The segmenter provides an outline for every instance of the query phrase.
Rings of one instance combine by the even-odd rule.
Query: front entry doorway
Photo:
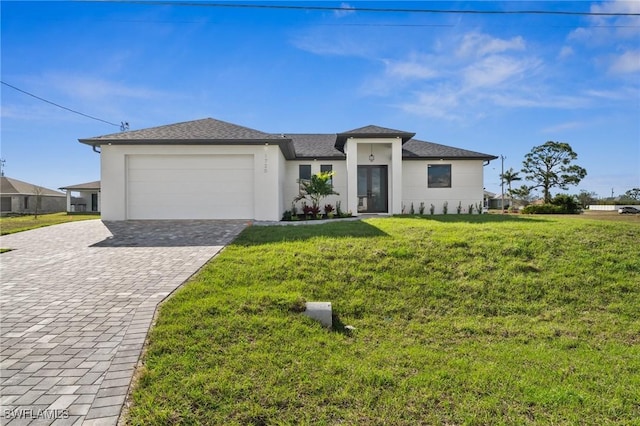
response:
[[[388,213],[388,177],[386,165],[358,165],[358,213]]]

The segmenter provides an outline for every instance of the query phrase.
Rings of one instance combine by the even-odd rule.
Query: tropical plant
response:
[[[448,203],[446,200],[443,204],[443,214],[445,214],[445,216],[448,212]]]
[[[508,194],[510,198],[510,206],[514,205],[513,204],[513,197],[512,182],[523,180],[519,175],[518,177],[518,172],[514,171],[512,167],[500,175],[502,181],[507,184],[508,190]]]
[[[577,159],[577,155],[568,143],[548,141],[545,144],[535,147],[525,156],[522,172],[526,174],[525,178],[535,184],[528,187],[529,189],[542,188],[545,203],[550,203],[552,198],[550,192],[551,188],[557,187],[563,189],[568,189],[568,185],[577,185],[587,174],[586,169],[571,163]]]
[[[312,175],[310,180],[305,180],[300,182],[300,194],[293,201],[299,201],[305,199],[307,199],[311,201],[313,207],[317,208],[319,213],[321,199],[331,195],[340,195],[333,188],[331,180],[334,175],[333,171],[328,172],[322,172]]]
[[[419,213],[420,215],[424,215],[425,207],[425,206],[424,202],[421,202],[419,206]]]
[[[434,204],[430,204],[430,209],[429,207],[430,215],[434,215],[435,211],[435,207]]]

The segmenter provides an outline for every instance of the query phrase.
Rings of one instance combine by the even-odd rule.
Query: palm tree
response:
[[[511,168],[500,175],[501,180],[507,183],[508,188],[508,192],[510,199],[510,207],[513,207],[513,193],[511,184],[515,181],[519,181],[523,179],[517,175],[520,172],[516,172]]]

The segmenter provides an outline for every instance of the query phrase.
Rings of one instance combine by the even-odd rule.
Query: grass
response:
[[[58,213],[39,215],[37,219],[32,215],[13,217],[0,217],[0,235],[4,235],[33,229],[63,223],[74,221],[84,220],[99,219],[101,216],[94,214],[74,214],[70,215],[64,212]]]
[[[640,259],[637,248],[640,237],[639,224],[558,217],[454,216],[419,218],[387,218],[312,226],[249,228],[161,307],[144,359],[127,418],[128,424],[237,424],[246,425],[323,424],[411,425],[418,424],[640,424]],[[332,332],[298,313],[305,301],[332,301],[336,326]]]

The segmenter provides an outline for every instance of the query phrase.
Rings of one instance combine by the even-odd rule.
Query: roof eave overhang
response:
[[[328,161],[342,161],[346,160],[346,155],[334,156],[315,156],[305,155],[303,156],[299,155],[294,158],[294,160],[309,161],[317,160]]]
[[[280,138],[276,139],[184,139],[79,139],[79,142],[85,144],[95,147],[105,145],[121,145],[134,146],[147,145],[151,146],[168,145],[216,145],[220,146],[225,145],[229,146],[240,145],[278,145],[285,158],[290,160],[295,158],[295,152],[292,140],[288,138]]]
[[[417,160],[415,161],[423,160],[438,160],[436,161],[445,160],[482,160],[489,161],[499,158],[495,156],[465,156],[461,157],[449,156],[403,156],[403,160]]]

